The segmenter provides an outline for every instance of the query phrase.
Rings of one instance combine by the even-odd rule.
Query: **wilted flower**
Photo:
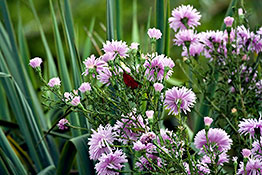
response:
[[[69,123],[67,119],[64,118],[60,120],[59,121],[57,125],[61,131],[62,130],[64,130],[69,128],[65,125]]]
[[[224,20],[224,22],[227,27],[231,27],[233,23],[234,19],[233,17],[227,16]]]
[[[56,86],[60,86],[61,84],[61,82],[59,78],[57,77],[50,79],[48,83],[48,86],[52,87]]]
[[[154,86],[153,84],[155,91],[160,92],[161,92],[164,87],[163,84],[159,83],[154,83]]]
[[[176,87],[173,87],[173,88],[166,91],[166,97],[164,103],[166,109],[170,109],[169,115],[171,113],[176,115],[181,111],[183,110],[184,113],[187,113],[187,111],[192,111],[189,109],[193,107],[195,102],[196,102],[196,96],[192,90],[185,87],[180,88]]]
[[[87,91],[91,91],[91,88],[90,83],[86,82],[85,82],[83,83],[82,83],[80,87],[79,86],[79,90],[82,92],[80,93],[83,93]]]
[[[111,41],[106,41],[106,43],[103,43],[103,49],[105,53],[110,53],[114,55],[114,59],[116,56],[116,55],[120,55],[119,56],[124,58],[128,57],[127,53],[128,49],[128,45],[127,47],[126,42],[118,41],[111,40],[113,41],[109,42]]]
[[[42,63],[42,59],[38,57],[34,57],[36,58],[31,59],[29,65],[33,68],[40,67],[41,63]]]
[[[104,152],[101,157],[97,160],[99,160],[99,163],[96,164],[95,167],[96,170],[98,175],[117,175],[120,173],[115,170],[120,170],[126,165],[122,165],[127,162],[128,162],[126,157],[125,153],[122,152],[122,150],[115,150],[117,151],[106,154]]]
[[[228,135],[223,129],[217,128],[210,128],[208,132],[208,140],[210,144],[214,144],[216,148],[217,145],[218,150],[222,152],[222,151],[226,152],[227,151],[231,148],[232,142],[232,141]],[[204,151],[203,146],[207,147],[207,144],[206,133],[205,129],[203,129],[197,133],[194,139],[194,145],[203,152]]]
[[[149,31],[147,33],[150,38],[153,38],[157,40],[161,38],[162,34],[160,30],[155,28],[151,28],[147,30]]]
[[[92,133],[91,138],[87,139],[89,140],[88,145],[90,145],[89,149],[90,159],[95,160],[97,160],[102,154],[103,153],[109,153],[110,151],[107,144],[113,144],[113,143],[116,139],[116,135],[114,131],[113,133],[113,129],[109,124],[104,127],[101,124],[99,127],[96,131],[92,129],[93,135]]]
[[[195,9],[191,6],[190,5],[184,6],[186,5],[182,5],[176,8],[172,11],[172,17],[169,18],[170,27],[176,32],[179,28],[183,30],[186,29],[193,28],[199,25],[200,23],[199,21],[201,17],[200,13]]]

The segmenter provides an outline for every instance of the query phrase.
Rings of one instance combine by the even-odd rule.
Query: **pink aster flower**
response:
[[[33,68],[40,67],[41,63],[42,63],[42,59],[38,57],[34,57],[36,58],[31,59],[29,65]]]
[[[200,21],[201,16],[199,12],[191,6],[190,5],[184,6],[186,5],[182,5],[176,8],[172,11],[172,17],[169,18],[170,27],[176,32],[179,28],[183,30],[186,29],[193,28],[193,29],[200,24],[199,19]]]
[[[127,50],[128,52],[128,45],[127,47],[126,42],[118,41],[111,40],[113,41],[109,42],[111,41],[106,41],[106,43],[103,43],[103,49],[105,53],[110,53],[114,55],[114,57],[115,59],[116,55],[120,55],[119,56],[124,58],[128,57]]]
[[[204,45],[198,42],[190,44],[189,49],[189,55],[194,57],[195,56],[199,56],[204,50]],[[182,56],[187,57],[188,57],[188,48],[184,46],[183,49]]]
[[[104,152],[101,157],[97,160],[99,160],[99,163],[96,164],[95,167],[96,170],[98,175],[117,175],[120,173],[116,171],[119,170],[120,170],[125,166],[124,163],[128,162],[125,153],[122,152],[122,150],[115,150],[117,151],[106,154]]]
[[[87,75],[89,74],[89,70],[92,69],[94,69],[98,74],[102,69],[103,71],[103,68],[107,66],[107,63],[99,58],[97,60],[96,57],[93,55],[92,55],[86,59],[83,63],[85,64],[86,69],[84,73],[82,74]]]
[[[153,110],[148,110],[150,111],[146,111],[146,116],[149,118],[153,118],[154,112]]]
[[[208,132],[208,140],[210,145],[214,144],[214,147],[211,149],[215,149],[217,145],[219,151],[224,152],[228,151],[231,147],[232,143],[232,141],[228,135],[223,129],[217,128],[210,128]],[[206,131],[203,129],[197,133],[194,139],[194,144],[196,147],[197,148],[201,150],[201,152],[204,152],[203,146],[207,147]]]
[[[99,127],[96,131],[92,129],[93,135],[92,133],[91,138],[87,139],[89,140],[88,145],[90,145],[89,149],[90,159],[95,160],[96,160],[104,153],[108,153],[110,152],[110,148],[108,148],[108,145],[113,144],[113,143],[116,139],[116,135],[114,131],[113,133],[113,126],[112,128],[109,124],[104,127],[101,124]]]
[[[262,173],[262,161],[259,159],[249,159],[247,163],[245,168],[247,173],[247,175],[261,175]],[[242,161],[240,164],[240,168],[238,169],[238,173],[236,174],[240,175],[244,175],[246,174],[244,168],[244,164]]]
[[[130,49],[138,50],[139,43],[134,42],[132,43],[131,44]]]
[[[156,92],[161,92],[164,87],[163,84],[159,83],[154,83],[154,85],[153,85]]]
[[[250,134],[253,138],[256,131],[256,128],[261,135],[262,133],[262,121],[260,117],[257,121],[257,119],[242,119],[244,120],[240,122],[239,127],[239,131],[241,135],[244,134],[244,135],[249,134]]]
[[[213,119],[209,117],[204,117],[204,122],[206,126],[210,126],[213,121]]]
[[[48,86],[52,87],[56,86],[60,86],[61,84],[61,82],[59,78],[57,77],[50,79],[48,83]]]
[[[146,170],[152,170],[153,168],[152,164],[143,156],[140,157],[138,162],[136,162],[136,165],[141,171]],[[158,167],[162,167],[163,166],[163,162],[162,162],[161,158],[153,154],[149,154],[147,153],[146,155],[148,159],[155,163]]]
[[[196,44],[198,40],[198,36],[197,35],[194,31],[195,30],[182,30],[180,31],[175,35],[174,44],[180,46],[180,45],[189,47],[191,43],[192,44]]]
[[[68,121],[68,120],[64,118],[60,120],[59,121],[57,125],[58,126],[60,130],[64,130],[69,128],[65,125],[70,123]]]
[[[253,156],[254,154],[254,157],[259,158],[261,159],[262,157],[262,138],[261,136],[259,141],[259,139],[254,141],[252,145],[252,149],[251,150]]]
[[[231,27],[233,23],[234,19],[233,17],[227,16],[224,20],[225,25],[226,23],[226,27]]]
[[[251,150],[247,149],[242,149],[242,154],[244,158],[248,158],[251,154]]]
[[[180,88],[178,87],[173,87],[173,88],[166,91],[166,97],[164,103],[166,109],[170,109],[169,115],[171,113],[176,115],[181,111],[184,110],[182,111],[186,114],[188,110],[190,112],[191,110],[189,109],[193,107],[195,102],[196,102],[196,96],[192,90],[185,87]],[[180,110],[179,112],[178,109],[178,105],[180,105]]]
[[[78,106],[80,103],[80,96],[76,96],[72,99],[71,104],[74,106]]]
[[[110,85],[109,79],[110,79],[112,75],[111,71],[107,68],[104,68],[101,72],[100,70],[98,77],[97,77],[99,81],[103,84],[106,84],[107,86]]]
[[[156,39],[157,40],[161,38],[162,34],[160,30],[155,28],[152,28],[148,29],[148,33],[147,31],[148,36],[152,39]]]
[[[223,166],[224,163],[228,163],[229,161],[228,155],[224,152],[218,155],[218,160],[217,165],[219,165]],[[204,155],[201,160],[201,163],[208,164],[212,163],[211,162],[211,160],[209,156],[205,155]],[[216,155],[213,155],[215,156],[211,158],[215,160],[216,159]]]
[[[81,93],[85,93],[87,91],[91,91],[91,88],[90,83],[86,82],[82,83],[80,87],[79,88],[79,89]]]

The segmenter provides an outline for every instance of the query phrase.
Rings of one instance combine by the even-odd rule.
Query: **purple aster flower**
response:
[[[87,91],[91,91],[91,88],[90,83],[86,82],[85,82],[84,83],[83,82],[79,88],[79,91],[80,89],[81,93],[85,93]]]
[[[208,131],[208,140],[210,145],[214,144],[213,150],[217,147],[220,152],[224,151],[224,152],[228,151],[231,147],[232,143],[232,141],[228,135],[223,129],[217,128],[210,128]],[[203,129],[197,133],[194,139],[194,144],[196,147],[197,148],[201,150],[201,152],[204,152],[203,146],[207,147],[207,144],[206,133],[205,129]]]
[[[261,26],[257,32],[257,34],[262,35],[262,28]]]
[[[157,40],[161,38],[162,34],[160,30],[155,28],[151,28],[147,30],[149,31],[147,33],[150,38],[155,39]]]
[[[148,130],[148,128],[144,122],[144,121],[141,115],[136,116],[135,109],[134,112],[131,113],[127,116],[123,116],[122,114],[122,119],[117,121],[114,127],[114,128],[119,136],[121,136],[121,139],[120,137],[119,141],[124,143],[125,145],[128,141],[133,140],[133,141],[137,140],[140,135],[147,130]],[[147,122],[146,120],[145,122]]]
[[[191,110],[189,109],[193,107],[195,102],[196,102],[196,96],[192,90],[185,87],[180,88],[178,87],[173,87],[173,88],[166,91],[166,97],[164,103],[166,109],[170,109],[170,110],[169,114],[173,114],[177,115],[181,110],[182,111],[186,114],[188,110],[190,112]],[[178,105],[180,105],[180,110],[179,112],[178,109]]]
[[[113,144],[113,143],[116,139],[116,134],[117,133],[113,132],[113,126],[112,128],[109,124],[104,127],[101,124],[99,127],[96,131],[92,129],[93,135],[92,133],[91,138],[87,139],[89,140],[88,145],[90,145],[89,149],[90,159],[95,160],[96,160],[104,153],[108,153],[110,152],[110,148],[108,148],[108,145]]]
[[[110,53],[114,55],[114,59],[116,56],[116,55],[120,55],[119,56],[124,58],[128,57],[127,50],[128,52],[128,45],[127,47],[126,42],[118,41],[111,40],[113,41],[109,42],[111,41],[105,41],[107,42],[103,44],[103,49],[105,53]]]
[[[164,78],[165,68],[166,66],[169,70],[170,69],[167,73],[165,78],[168,79],[172,74],[172,69],[174,66],[175,65],[172,59],[168,58],[163,55],[159,55],[155,57],[150,61],[151,60],[146,60],[144,64],[144,67],[147,68],[145,72],[146,75],[149,81],[155,81],[156,79],[160,81]],[[157,75],[156,77],[154,76]]]
[[[61,84],[61,82],[59,78],[57,77],[50,79],[48,83],[48,86],[52,87],[56,86],[60,86]]]
[[[180,46],[180,45],[188,47],[191,45],[189,44],[196,44],[198,40],[198,36],[194,31],[194,30],[189,29],[191,30],[181,30],[175,35],[174,44]]]
[[[249,159],[246,165],[246,169],[247,175],[261,175],[262,173],[262,161],[259,159]],[[244,163],[242,161],[240,164],[240,167],[237,174],[241,175],[245,175],[244,167]]]
[[[31,58],[29,65],[33,68],[40,67],[41,63],[43,62],[41,58],[37,57],[36,57],[32,59]]]
[[[86,69],[84,73],[82,74],[87,75],[89,74],[89,70],[91,69],[95,69],[97,73],[98,73],[103,70],[103,68],[107,66],[107,63],[104,61],[98,58],[97,60],[96,57],[93,55],[92,55],[86,59],[83,63],[85,64]]]
[[[169,18],[170,27],[176,32],[179,28],[184,30],[185,29],[193,28],[193,29],[200,24],[199,19],[200,21],[201,16],[199,12],[191,6],[190,5],[184,6],[186,5],[182,5],[176,8],[172,11],[172,17]]]
[[[120,173],[115,170],[120,170],[126,165],[122,165],[127,162],[128,162],[125,153],[122,152],[122,150],[115,150],[117,151],[106,154],[104,152],[99,159],[99,163],[96,164],[95,167],[96,170],[98,175],[117,175]]]
[[[223,166],[224,163],[228,163],[229,161],[228,155],[224,152],[218,155],[218,160],[217,165],[219,165]],[[211,160],[209,156],[205,155],[204,155],[201,160],[201,163],[207,164],[211,164]],[[215,160],[216,160],[216,155],[213,155],[212,159]]]
[[[57,125],[58,126],[60,130],[64,130],[69,128],[65,125],[70,123],[68,121],[68,120],[64,118],[60,120],[59,121]]]
[[[255,140],[252,145],[252,149],[251,150],[253,156],[254,154],[254,157],[259,158],[261,159],[262,157],[262,137],[260,137],[260,140]]]
[[[253,138],[257,128],[258,133],[259,131],[262,136],[262,121],[260,117],[257,121],[257,119],[242,119],[244,120],[240,122],[239,127],[239,131],[241,135],[244,134],[244,135],[249,134],[250,134]]]
[[[103,84],[106,84],[107,86],[110,85],[109,79],[110,79],[112,75],[111,71],[107,68],[104,68],[101,72],[100,70],[98,77],[97,77],[99,81]]]
[[[153,170],[153,167],[149,161],[143,156],[140,157],[138,162],[136,162],[136,165],[141,171],[149,169],[149,170]],[[147,158],[153,162],[159,167],[162,167],[163,163],[160,157],[157,156],[153,154],[150,154],[146,153]]]

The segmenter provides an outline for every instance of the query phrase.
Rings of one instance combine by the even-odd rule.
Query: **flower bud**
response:
[[[248,149],[243,149],[242,152],[242,154],[244,158],[248,158],[251,154],[251,151]]]
[[[226,27],[231,27],[234,21],[234,18],[229,16],[224,19],[224,23],[226,24]]]
[[[162,85],[164,84],[158,83],[154,83],[154,85],[153,85],[155,89],[155,91],[160,92],[161,92],[164,86]]]
[[[42,59],[38,57],[34,57],[36,58],[31,59],[29,65],[33,68],[41,67],[40,66],[42,62]]]
[[[150,119],[152,119],[154,114],[154,111],[152,110],[148,111],[146,111],[146,116]]]
[[[206,126],[210,126],[213,121],[213,119],[209,117],[204,117],[204,122]]]

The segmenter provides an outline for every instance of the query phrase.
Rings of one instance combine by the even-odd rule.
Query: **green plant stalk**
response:
[[[169,19],[170,11],[170,0],[166,0],[166,9],[165,24],[165,41],[164,39],[165,43],[164,54],[167,56],[169,56],[170,48],[170,29],[168,19]]]
[[[116,24],[116,28],[117,40],[121,40],[122,38],[122,21],[121,6],[121,2],[123,1],[119,0],[115,0],[115,10],[116,14],[115,12]]]
[[[156,51],[160,54],[162,54],[164,51],[164,46],[165,42],[164,44],[165,32],[165,20],[164,15],[165,17],[164,6],[164,0],[156,0],[156,28],[160,30],[162,34],[162,37],[158,40],[157,41]]]
[[[113,1],[111,0],[107,0],[107,30],[106,28],[107,36],[107,40],[111,41],[111,40],[115,39],[114,36],[114,24],[113,9]]]
[[[132,42],[139,42],[139,32],[137,18],[137,0],[133,0],[133,13],[132,24],[133,22],[132,27]]]

